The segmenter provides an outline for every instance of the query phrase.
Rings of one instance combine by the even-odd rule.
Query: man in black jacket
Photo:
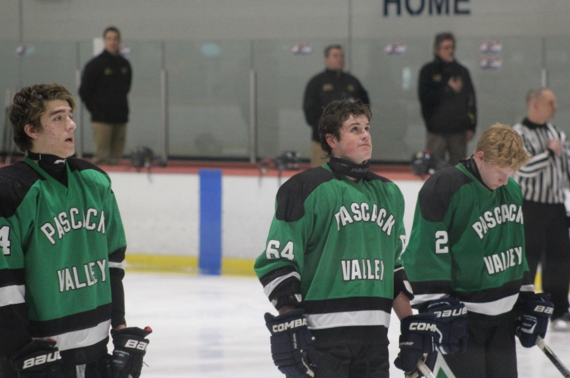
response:
[[[303,105],[303,109],[306,121],[312,129],[312,138],[311,167],[315,167],[320,166],[329,160],[324,157],[321,147],[321,142],[318,133],[318,123],[325,107],[333,101],[338,100],[349,100],[354,101],[359,100],[367,106],[370,102],[367,93],[357,78],[348,73],[343,71],[344,65],[344,55],[341,45],[332,45],[325,48],[324,53],[326,70],[320,73],[311,78],[306,87],[304,95]]]
[[[427,139],[426,148],[437,161],[445,160],[453,166],[466,157],[466,145],[474,136],[477,118],[475,91],[467,68],[457,62],[454,57],[455,45],[455,39],[452,33],[441,33],[436,35],[434,45],[435,60],[422,66],[419,77],[418,93],[421,105],[422,116],[427,127]],[[446,151],[448,155],[446,160]]]
[[[95,147],[94,164],[116,165],[123,154],[129,111],[127,95],[131,88],[132,72],[130,63],[118,53],[121,40],[119,29],[109,26],[103,33],[105,50],[100,54],[87,63],[84,70],[79,93],[82,100],[91,114]]]

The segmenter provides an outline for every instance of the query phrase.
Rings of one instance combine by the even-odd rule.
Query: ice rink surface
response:
[[[149,325],[155,331],[149,336],[150,344],[145,360],[148,365],[143,368],[142,378],[281,378],[285,377],[272,364],[269,346],[269,333],[264,324],[263,315],[266,311],[275,312],[263,293],[262,285],[253,277],[229,277],[127,272],[124,282],[128,325],[142,327]],[[518,354],[519,378],[558,378],[562,376],[553,365],[537,347],[526,349],[519,346]],[[560,333],[548,332],[545,340],[566,366],[570,368],[570,333]],[[393,314],[390,329],[390,358],[392,363],[398,351],[399,321]],[[390,373],[391,377],[403,377],[403,373],[392,366]]]

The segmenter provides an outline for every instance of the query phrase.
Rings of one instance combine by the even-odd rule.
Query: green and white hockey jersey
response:
[[[256,259],[255,270],[264,288],[265,293],[277,308],[289,304],[304,308],[309,327],[319,342],[386,343],[386,334],[395,292],[403,291],[412,296],[404,287],[405,274],[399,259],[405,240],[405,232],[403,223],[404,201],[399,188],[392,182],[370,172],[361,180],[354,182],[344,176],[334,172],[328,163],[321,167],[310,169],[294,176],[282,185],[277,195],[275,215],[271,225],[265,251]]]
[[[525,246],[521,190],[513,179],[509,178],[508,183],[492,191],[480,181],[472,160],[468,160],[465,164],[461,164],[437,172],[426,181],[419,194],[409,244],[401,257],[415,295],[412,305],[419,308],[427,301],[449,296],[455,296],[465,303],[469,314],[490,322],[498,321],[512,310],[520,291],[532,291],[525,254]]]
[[[99,359],[106,351],[110,325],[125,324],[122,280],[124,273],[121,264],[124,258],[126,243],[122,222],[108,176],[96,166],[78,159],[67,159],[67,187],[47,173],[34,162],[27,158],[22,162],[0,169],[0,305],[0,355],[9,355],[20,349],[33,338],[51,338],[56,340],[63,358],[80,365]]]

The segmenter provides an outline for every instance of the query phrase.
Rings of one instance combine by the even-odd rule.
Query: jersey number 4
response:
[[[293,242],[289,241],[281,251],[279,251],[280,247],[280,242],[277,240],[269,240],[266,250],[266,259],[273,259],[286,258],[290,260],[294,260]]]
[[[10,244],[11,244],[9,236],[10,236],[10,227],[8,226],[2,226],[0,229],[0,247],[3,251],[3,255],[7,255],[6,256],[10,255]]]

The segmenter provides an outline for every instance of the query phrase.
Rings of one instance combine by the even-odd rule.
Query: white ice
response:
[[[185,378],[189,377],[214,378],[285,378],[274,366],[270,356],[269,333],[264,324],[263,315],[266,311],[275,312],[263,293],[260,283],[253,277],[236,277],[140,273],[127,271],[125,285],[128,326],[151,326],[154,331],[149,337],[150,343],[145,361],[142,378]],[[553,365],[537,347],[526,349],[519,346],[518,351],[519,377],[558,378],[562,376]],[[548,332],[545,340],[566,366],[570,368],[570,334]],[[390,343],[390,359],[392,363],[398,351],[399,321],[393,314],[389,333]],[[392,366],[390,372],[391,377],[403,377],[403,373]]]

